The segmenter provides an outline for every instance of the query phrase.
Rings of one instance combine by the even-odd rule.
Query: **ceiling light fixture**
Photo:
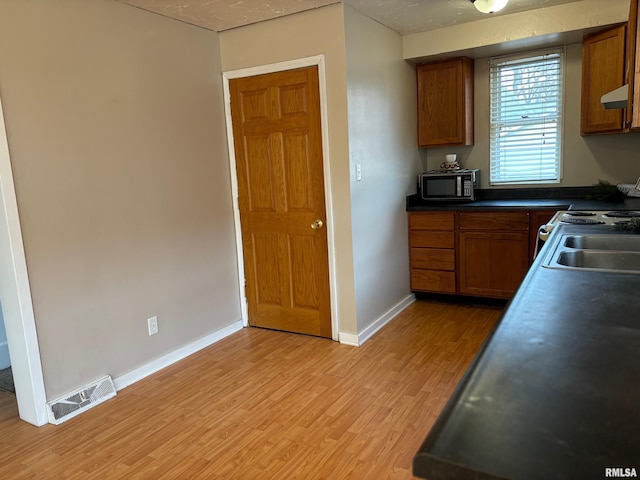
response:
[[[471,0],[477,10],[483,13],[494,13],[499,11],[503,9],[507,4],[509,0]]]

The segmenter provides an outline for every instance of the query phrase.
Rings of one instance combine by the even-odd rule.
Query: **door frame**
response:
[[[48,423],[44,382],[29,280],[12,170],[1,101],[0,102],[0,221],[4,223],[0,229],[0,255],[2,262],[11,267],[10,271],[0,272],[0,294],[12,368],[20,419],[37,426],[41,426]]]
[[[333,205],[331,193],[329,150],[329,136],[328,131],[325,56],[319,55],[270,64],[223,72],[223,83],[226,124],[229,158],[234,223],[236,242],[238,273],[242,321],[244,326],[248,327],[248,304],[245,285],[244,258],[238,196],[238,185],[231,113],[231,102],[229,84],[231,79],[241,78],[313,66],[318,67],[323,165],[326,217],[328,257],[329,261],[329,289],[332,335],[333,340],[338,341],[338,326],[337,291],[335,260],[335,244],[333,218]]]

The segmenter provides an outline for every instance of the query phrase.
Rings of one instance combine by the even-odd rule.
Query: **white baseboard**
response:
[[[243,320],[238,320],[232,324],[196,341],[144,365],[128,373],[113,379],[115,388],[119,391],[187,357],[192,354],[221,340],[243,328]],[[354,346],[360,346],[370,338],[397,315],[415,301],[415,296],[411,294],[395,305],[366,328],[359,334],[354,334],[339,332],[339,343]]]
[[[353,346],[358,346],[360,345],[358,341],[358,335],[341,332],[339,332],[338,337],[339,342],[342,344]]]
[[[120,390],[129,386],[136,382],[145,378],[185,358],[194,353],[215,343],[240,330],[244,327],[241,319],[232,324],[208,335],[142,366],[128,373],[113,379],[116,390]]]
[[[339,332],[339,341],[343,344],[355,346],[359,346],[366,342],[370,338],[379,330],[392,320],[396,316],[415,301],[415,294],[410,294],[395,305],[367,327],[360,333],[356,335]]]

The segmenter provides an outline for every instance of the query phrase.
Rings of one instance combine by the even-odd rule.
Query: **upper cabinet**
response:
[[[581,111],[581,135],[608,133],[621,133],[624,129],[624,111],[619,109],[606,110],[601,103],[601,96],[623,85],[625,81],[625,55],[626,25],[621,25],[585,37],[583,41],[582,54],[582,88]]]
[[[583,42],[583,62],[581,128],[581,135],[640,131],[640,24],[638,20],[639,0],[631,0],[628,24],[614,27],[592,35],[586,36]],[[624,85],[628,85],[628,99],[627,108],[606,110],[601,105],[601,96]]]
[[[631,0],[630,5],[630,13],[628,25],[627,52],[627,81],[629,89],[630,105],[626,112],[626,121],[627,127],[631,130],[640,130],[640,48],[639,44],[640,40],[640,22],[638,22],[638,0]]]
[[[466,57],[462,57],[449,60],[422,64],[417,66],[418,108],[418,139],[419,147],[436,147],[458,145],[458,146],[473,145],[473,60]]]

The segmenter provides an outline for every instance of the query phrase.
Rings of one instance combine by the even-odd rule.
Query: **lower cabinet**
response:
[[[473,295],[500,298],[508,298],[513,295],[527,272],[529,265],[529,212],[495,212],[459,212],[458,251],[458,293],[465,295]]]
[[[528,232],[460,232],[458,253],[459,257],[458,274],[459,283],[458,294],[471,295],[498,298],[510,298],[515,292],[528,270],[529,237]]]
[[[553,215],[552,211],[492,211],[477,212],[447,211],[409,212],[409,239],[411,282],[411,291],[467,295],[491,298],[510,298],[515,292],[527,272],[532,260],[538,227]]]
[[[409,214],[409,238],[411,274],[411,291],[419,291],[441,293],[456,293],[455,260],[455,212],[418,212]]]

